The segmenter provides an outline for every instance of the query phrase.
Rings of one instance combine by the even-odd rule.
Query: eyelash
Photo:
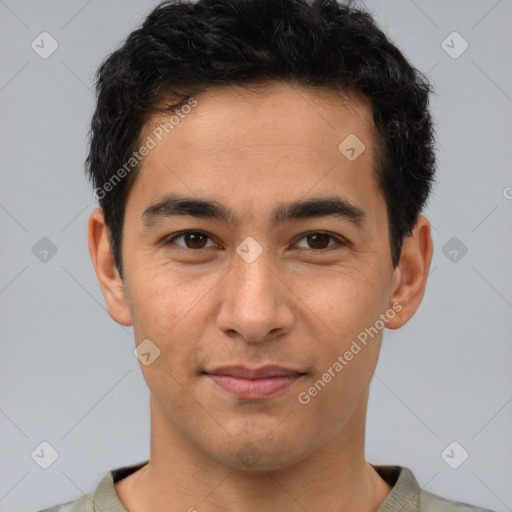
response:
[[[211,236],[207,233],[202,231],[194,230],[187,230],[178,233],[174,235],[169,239],[168,238],[164,245],[170,245],[176,240],[188,234],[196,234],[203,235],[213,241]],[[300,241],[309,236],[318,234],[322,235],[326,235],[337,242],[338,246],[345,246],[348,244],[338,237],[328,232],[320,231],[312,231],[304,234],[299,240]],[[204,249],[212,248],[211,247],[207,247],[199,249],[192,249],[184,246],[178,245],[185,252],[198,252]],[[322,249],[308,249],[314,253],[326,252],[327,250],[331,250],[337,246],[333,245]]]

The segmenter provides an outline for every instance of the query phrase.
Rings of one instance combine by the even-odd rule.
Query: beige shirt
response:
[[[386,499],[376,512],[491,512],[491,511],[459,502],[448,500],[435,495],[421,489],[416,479],[408,468],[397,466],[371,465],[392,488]],[[107,472],[98,485],[95,491],[82,496],[75,500],[39,512],[128,512],[120,501],[115,490],[114,483],[143,467],[149,461],[145,461],[134,465],[120,468]]]

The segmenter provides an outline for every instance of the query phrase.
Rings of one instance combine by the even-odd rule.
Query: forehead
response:
[[[197,106],[184,113],[179,110],[153,115],[141,131],[145,137],[161,127],[165,127],[158,139],[164,138],[172,132],[175,137],[190,135],[184,124],[192,125],[196,137],[188,137],[187,145],[198,151],[210,144],[218,151],[225,147],[230,149],[259,145],[286,144],[315,149],[336,141],[350,130],[357,131],[368,149],[373,145],[374,126],[370,99],[354,91],[338,91],[324,87],[306,87],[295,83],[267,82],[261,84],[242,86],[222,86],[207,90],[196,97]],[[221,137],[228,132],[231,137]],[[331,137],[325,138],[327,132]],[[174,114],[174,119],[169,123]]]
[[[236,193],[244,204],[259,202],[263,205],[266,198],[278,199],[281,194],[300,196],[315,188],[315,194],[331,192],[336,183],[352,193],[355,204],[368,198],[369,188],[376,191],[374,145],[374,127],[369,100],[354,93],[308,88],[294,84],[274,83],[256,87],[220,87],[198,94],[194,107],[154,116],[146,125],[141,138],[151,137],[156,143],[143,160],[139,172],[131,191],[153,202],[167,192],[176,189],[204,197],[216,192],[219,199],[230,200],[233,207],[237,200]],[[347,158],[354,154],[343,152],[354,148],[358,152],[364,149],[356,159]],[[168,122],[174,114],[174,123]]]

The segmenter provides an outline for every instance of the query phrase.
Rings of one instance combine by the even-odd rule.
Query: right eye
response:
[[[205,243],[207,239],[211,239],[209,235],[201,231],[192,230],[189,230],[178,233],[170,238],[166,243],[166,245],[173,243],[175,243],[176,240],[183,239],[184,244],[176,244],[192,251],[197,251],[201,249],[206,248]],[[209,247],[216,246],[212,239],[212,243]]]

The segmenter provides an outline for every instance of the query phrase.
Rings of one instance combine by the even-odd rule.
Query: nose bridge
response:
[[[273,266],[272,255],[268,249],[258,249],[259,255],[255,253],[256,247],[249,240],[247,247],[242,243],[237,249],[237,253],[234,258],[232,271],[226,284],[226,289],[223,294],[223,301],[218,320],[219,328],[226,332],[236,331],[247,340],[254,341],[264,339],[269,332],[281,328],[288,328],[293,316],[285,303],[283,292],[280,288],[279,281],[275,275],[276,271],[270,270]]]
[[[269,268],[272,264],[270,255],[268,250],[265,250],[252,261],[248,261],[241,257],[237,257],[234,262],[235,292],[239,298],[247,302],[258,301],[263,307],[267,301],[274,302],[275,298],[274,282],[272,282],[275,278]]]

